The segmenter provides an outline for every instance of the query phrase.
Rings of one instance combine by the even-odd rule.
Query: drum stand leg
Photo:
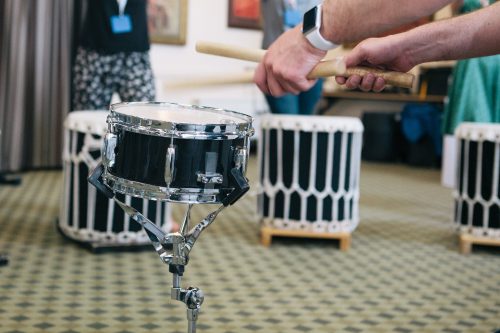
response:
[[[201,310],[201,305],[204,300],[204,296],[203,292],[199,289],[194,287],[189,287],[188,289],[184,289],[180,287],[180,278],[181,278],[178,274],[174,273],[173,276],[173,283],[171,295],[172,299],[181,301],[185,303],[187,307],[188,333],[196,333],[196,324],[198,317],[198,315]]]
[[[187,307],[188,333],[196,333],[196,324],[201,305],[204,299],[204,295],[202,291],[195,287],[191,287],[184,289],[180,287],[181,278],[184,272],[185,267],[188,263],[189,259],[189,254],[198,238],[204,230],[212,224],[219,213],[226,207],[233,204],[244,194],[248,191],[249,187],[248,181],[243,175],[240,169],[236,168],[231,169],[231,175],[235,188],[222,201],[222,205],[217,209],[208,215],[200,222],[189,230],[190,214],[192,204],[189,203],[184,220],[179,232],[170,233],[166,233],[159,227],[144,216],[134,208],[117,199],[114,192],[103,182],[102,177],[104,170],[103,164],[99,164],[89,176],[88,181],[92,184],[103,194],[110,199],[113,199],[127,215],[142,226],[145,231],[162,262],[169,265],[169,270],[173,275],[173,285],[171,291],[171,298],[185,303]]]
[[[196,324],[201,307],[204,300],[204,294],[200,289],[195,287],[181,288],[181,280],[185,267],[189,260],[189,254],[200,235],[215,219],[219,212],[225,208],[224,204],[207,216],[193,228],[189,230],[191,204],[189,204],[184,221],[179,232],[171,233],[167,234],[156,225],[133,208],[125,204],[115,197],[113,198],[117,203],[132,219],[141,224],[148,235],[152,244],[160,257],[162,262],[169,265],[169,270],[173,275],[173,281],[171,291],[171,298],[185,303],[187,307],[188,333],[196,333]]]

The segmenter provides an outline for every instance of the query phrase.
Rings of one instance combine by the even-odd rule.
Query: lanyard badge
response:
[[[132,22],[129,14],[124,14],[126,5],[128,0],[117,0],[118,5],[119,9],[119,15],[114,15],[110,17],[111,23],[111,29],[114,34],[128,33],[132,31]]]

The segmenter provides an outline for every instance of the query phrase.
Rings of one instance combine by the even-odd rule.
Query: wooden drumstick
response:
[[[344,76],[348,77],[352,75],[358,75],[362,76],[371,73],[384,79],[387,84],[400,87],[408,88],[412,88],[414,80],[414,75],[407,73],[391,71],[387,71],[368,67],[354,67],[346,68],[345,64],[342,59],[338,58],[333,60],[325,60],[318,63],[308,75],[309,78],[316,78],[332,76]],[[262,49],[254,49],[212,42],[200,41],[195,44],[197,52],[214,55],[255,62],[260,62],[263,58],[266,51]]]

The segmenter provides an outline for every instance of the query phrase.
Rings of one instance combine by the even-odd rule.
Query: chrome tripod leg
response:
[[[184,220],[181,226],[180,231],[181,235],[185,236],[187,233],[189,229],[190,218],[191,210],[193,206],[193,204],[188,204],[188,207],[185,215]]]
[[[199,309],[187,309],[188,329],[188,333],[196,333],[196,322],[198,318]]]
[[[188,329],[188,333],[196,333],[196,324],[201,307],[204,300],[204,293],[199,289],[195,287],[190,287],[186,289],[181,288],[181,280],[182,276],[174,272],[173,277],[173,286],[171,290],[171,298],[175,300],[181,301],[186,304],[187,310]]]
[[[186,300],[186,304],[188,308],[187,310],[188,328],[188,333],[196,333],[196,324],[201,306],[204,300],[204,296],[203,292],[199,289],[195,287],[191,287],[187,289]]]

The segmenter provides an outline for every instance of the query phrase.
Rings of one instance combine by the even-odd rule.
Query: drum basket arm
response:
[[[239,168],[232,168],[230,172],[230,177],[233,182],[235,187],[232,192],[230,192],[222,201],[222,205],[227,206],[232,205],[244,195],[249,189],[249,185],[248,181],[244,176]]]
[[[113,198],[115,194],[114,193],[103,181],[102,176],[104,172],[104,167],[102,163],[99,163],[89,176],[87,180],[91,184],[100,192],[104,195],[109,199]]]

